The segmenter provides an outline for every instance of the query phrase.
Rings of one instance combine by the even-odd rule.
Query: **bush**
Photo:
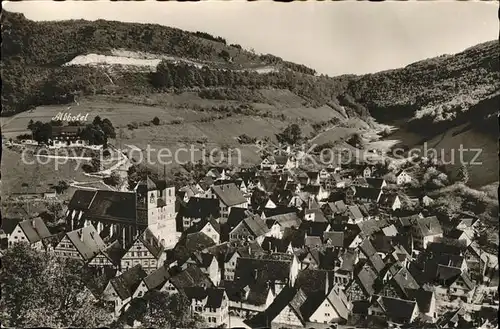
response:
[[[159,125],[160,123],[160,119],[158,117],[154,117],[152,121],[153,124],[155,125]]]
[[[253,138],[245,134],[243,134],[238,137],[238,141],[242,144],[254,144],[256,142],[256,138]]]
[[[129,123],[127,126],[129,130],[133,130],[138,128],[139,127],[138,123],[134,121],[134,122]]]

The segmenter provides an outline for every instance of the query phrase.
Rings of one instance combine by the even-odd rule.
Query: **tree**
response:
[[[117,186],[121,183],[121,176],[115,171],[114,170],[109,177],[107,177],[104,179],[104,183],[108,184],[108,185],[116,187]]]
[[[302,139],[302,133],[300,128],[298,124],[292,124],[288,126],[280,133],[275,135],[279,143],[288,144],[294,145]]]
[[[466,166],[467,165],[462,165],[459,170],[457,174],[457,180],[465,184],[468,182],[469,178],[469,174],[468,169]]]
[[[347,141],[347,143],[354,147],[362,149],[364,146],[364,141],[360,134],[358,133],[354,133]]]
[[[160,123],[160,119],[158,117],[154,117],[152,121],[153,124],[155,125],[159,125]]]
[[[0,270],[0,279],[2,283],[2,297],[0,301],[0,320],[5,327],[52,327],[56,328],[67,327],[94,327],[106,325],[110,319],[108,310],[95,301],[82,279],[82,268],[83,264],[74,260],[59,258],[52,254],[37,252],[26,243],[17,243],[8,249],[2,259],[2,266]]]

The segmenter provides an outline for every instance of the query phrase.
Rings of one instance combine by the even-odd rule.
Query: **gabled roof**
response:
[[[358,198],[367,199],[374,202],[378,201],[379,198],[382,194],[383,193],[381,189],[374,188],[368,187],[357,187],[356,190],[355,196]]]
[[[421,232],[422,236],[426,236],[433,235],[442,234],[443,232],[442,228],[436,216],[430,216],[432,217],[419,218],[413,225],[415,228]]]
[[[221,307],[224,297],[225,290],[220,288],[212,288],[199,287],[187,287],[183,290],[189,299],[193,299],[201,301],[206,300],[204,307],[217,309]]]
[[[344,245],[344,232],[342,231],[328,231],[323,233],[323,237],[325,241],[328,241],[328,245],[336,247],[343,247]]]
[[[349,317],[350,312],[348,308],[348,303],[347,298],[341,289],[338,289],[338,287],[334,287],[326,297],[326,298],[331,304],[334,308],[337,313],[342,319],[347,320]]]
[[[330,224],[327,222],[304,221],[303,221],[300,227],[300,229],[304,231],[309,236],[317,236],[322,237],[324,232],[327,231]]]
[[[204,219],[211,216],[217,218],[220,216],[219,201],[215,199],[194,197],[191,197],[185,206],[181,208],[180,213],[183,217],[188,218]]]
[[[163,266],[161,266],[146,277],[143,279],[145,283],[148,290],[158,289],[162,287],[168,280],[171,276],[169,272],[167,267]]]
[[[76,191],[73,195],[68,207],[68,217],[75,211],[83,211],[83,218],[81,219],[89,218],[93,220],[108,220],[117,222],[136,223],[137,216],[136,205],[136,194],[132,192],[124,192],[104,190],[99,190],[95,191],[90,191],[94,194],[91,198],[89,193]]]
[[[245,282],[252,282],[256,276],[260,275],[268,281],[275,281],[284,282],[288,280],[289,278],[292,262],[294,256],[292,255],[281,253],[273,253],[271,254],[266,254],[258,256],[258,258],[241,257],[237,259],[235,271],[235,278],[238,280],[242,280]]]
[[[67,238],[69,239],[81,256],[84,261],[89,261],[106,248],[105,244],[93,226],[91,225],[66,233]]]
[[[285,214],[280,214],[272,216],[266,218],[266,223],[270,229],[275,223],[276,223],[282,227],[282,228],[291,227],[299,227],[301,222],[301,221],[296,212],[294,210],[293,212],[283,213]]]
[[[244,322],[252,328],[263,327],[270,327],[271,322],[288,306],[304,326],[307,320],[302,312],[302,307],[308,298],[300,288],[289,287],[287,286],[279,293],[269,307],[265,311],[258,314],[252,318]]]
[[[371,296],[376,292],[375,289],[374,285],[378,277],[377,273],[370,267],[369,267],[364,266],[360,271],[355,277],[356,280],[360,285],[364,292],[367,297]]]
[[[240,190],[233,182],[229,184],[217,185],[212,186],[212,190],[217,196],[225,205],[229,207],[239,205],[247,202],[246,198],[245,198]]]
[[[170,274],[171,276],[169,280],[178,290],[184,291],[185,288],[190,287],[196,286],[205,287],[212,287],[213,283],[211,281],[201,270],[197,265],[191,264],[186,264],[186,268],[180,271],[177,269],[170,270]]]
[[[139,192],[143,192],[159,190],[155,182],[148,176],[147,175],[146,179],[142,180],[137,184],[135,189]]]
[[[269,232],[269,229],[266,224],[265,221],[260,218],[261,217],[257,215],[253,215],[248,217],[247,217],[235,227],[232,231],[237,230],[240,225],[242,225],[246,226],[248,230],[255,238],[258,237],[262,236]]]
[[[185,238],[184,245],[184,246],[188,251],[190,253],[197,251],[202,250],[215,244],[213,240],[204,233],[202,232],[197,232],[195,233],[187,234]]]
[[[126,252],[121,245],[118,240],[116,240],[107,246],[106,246],[104,250],[102,250],[102,254],[107,258],[115,265],[119,265],[122,258],[125,254]]]
[[[390,207],[392,207],[399,198],[400,197],[396,194],[382,194],[381,199],[380,197],[379,203],[381,206]]]
[[[163,252],[163,247],[158,240],[150,230],[151,229],[147,228],[146,229],[138,238],[143,244],[150,253],[157,259],[160,257]]]
[[[393,298],[384,296],[379,296],[376,300],[376,302],[382,309],[386,314],[387,318],[397,323],[409,323],[416,307],[418,307],[416,301],[410,301],[397,298]]]
[[[358,206],[348,206],[347,215],[348,215],[350,219],[355,220],[364,218]]]
[[[279,239],[272,237],[265,237],[261,245],[264,250],[272,252],[279,252],[283,253],[287,251],[287,249],[290,244],[290,242],[283,239]]]
[[[124,300],[132,296],[135,291],[145,277],[147,277],[147,273],[143,270],[140,264],[139,264],[124,272],[124,273],[119,276],[114,278],[110,280],[111,285],[112,285],[120,298]]]
[[[44,222],[41,218],[36,218],[34,219],[30,219],[22,221],[18,224],[24,233],[29,242],[32,244],[42,240],[43,239],[51,236],[51,234]]]
[[[366,183],[371,187],[377,189],[381,189],[384,184],[385,180],[381,178],[364,178],[366,179]]]

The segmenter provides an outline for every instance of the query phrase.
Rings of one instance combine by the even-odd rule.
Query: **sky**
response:
[[[252,48],[258,53],[269,53],[290,61],[306,65],[321,73],[333,76],[343,74],[363,74],[401,67],[420,60],[444,54],[454,54],[481,42],[497,39],[499,34],[498,17],[498,3],[491,2],[451,1],[388,2],[376,3],[341,1],[277,3],[269,1],[223,1],[181,2],[131,1],[125,2],[91,1],[70,1],[60,2],[32,0],[19,2],[3,2],[3,8],[9,11],[19,12],[33,20],[102,19],[128,22],[155,23],[193,31],[202,31],[225,38],[230,43],[237,43],[248,49]]]

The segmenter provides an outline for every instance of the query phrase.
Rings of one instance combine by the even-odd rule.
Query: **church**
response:
[[[70,201],[66,213],[66,223],[69,230],[73,230],[92,225],[103,239],[107,242],[118,240],[125,247],[130,246],[137,237],[147,228],[152,232],[165,247],[171,247],[175,245],[178,239],[175,220],[176,214],[176,206],[175,187],[162,180],[153,181],[149,176],[145,179],[139,182],[132,192],[124,192],[104,190],[76,190]]]

